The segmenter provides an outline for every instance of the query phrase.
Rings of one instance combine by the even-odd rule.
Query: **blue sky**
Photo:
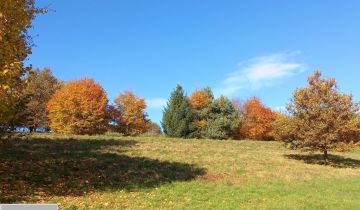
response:
[[[37,18],[31,31],[36,46],[26,62],[36,67],[50,67],[56,76],[65,81],[87,77],[93,78],[103,86],[111,102],[121,91],[130,90],[147,100],[149,117],[156,122],[161,122],[163,105],[176,84],[181,84],[189,95],[195,89],[210,86],[217,95],[223,94],[231,98],[245,99],[252,96],[259,96],[265,104],[273,108],[283,107],[288,101],[294,89],[306,85],[306,77],[316,69],[320,69],[324,75],[336,77],[342,91],[354,94],[356,101],[360,99],[360,1],[354,0],[341,1],[309,0],[296,1],[282,0],[265,1],[261,0],[236,1],[222,0],[111,0],[104,1],[73,0],[38,0],[37,5],[42,6],[50,5],[52,11]]]

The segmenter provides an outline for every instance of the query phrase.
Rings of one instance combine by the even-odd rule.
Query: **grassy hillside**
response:
[[[61,209],[172,209],[176,208],[199,209],[358,209],[360,205],[360,150],[349,153],[331,153],[329,165],[322,165],[321,155],[302,153],[286,149],[280,142],[193,140],[142,137],[135,138],[96,136],[74,136],[36,135],[4,143],[0,148],[0,203],[9,202],[34,202],[59,203]]]

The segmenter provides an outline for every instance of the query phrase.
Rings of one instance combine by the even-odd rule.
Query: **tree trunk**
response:
[[[328,162],[328,155],[327,150],[324,150],[324,160],[326,166]]]

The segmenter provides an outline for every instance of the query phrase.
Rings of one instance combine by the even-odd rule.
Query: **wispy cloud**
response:
[[[162,109],[166,104],[167,103],[167,99],[163,98],[152,98],[150,99],[146,99],[146,101],[148,108],[158,109]]]
[[[249,91],[271,86],[275,85],[279,80],[289,77],[293,76],[305,70],[305,65],[297,60],[301,52],[299,51],[292,51],[290,52],[278,53],[265,56],[261,56],[255,57],[245,61],[240,62],[236,71],[232,72],[222,81],[220,86],[215,91],[216,95],[220,95],[233,96],[243,91]]]

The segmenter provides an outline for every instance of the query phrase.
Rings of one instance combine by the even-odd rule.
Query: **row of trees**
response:
[[[173,137],[194,138],[228,139],[229,138],[242,139],[273,140],[273,123],[279,114],[264,106],[257,97],[252,98],[243,103],[236,101],[230,101],[225,95],[215,99],[211,90],[209,87],[194,91],[188,98],[185,94],[182,87],[179,84],[172,93],[163,113],[163,120],[162,124],[164,132],[169,136]]]
[[[161,133],[159,126],[148,119],[145,112],[146,106],[145,100],[128,91],[123,92],[115,99],[113,104],[109,104],[106,93],[102,87],[91,79],[84,79],[65,83],[56,79],[49,68],[43,70],[35,69],[30,70],[26,76],[22,78],[23,84],[20,101],[25,105],[17,108],[16,117],[7,125],[9,132],[17,127],[26,127],[32,132],[39,129],[61,133],[86,134],[98,134],[107,131],[117,132],[133,136],[145,133],[157,134]],[[243,104],[230,100],[223,96],[215,99],[209,87],[193,92],[190,97],[186,97],[182,88],[179,84],[171,95],[168,105],[164,110],[163,129],[168,136],[175,137],[223,139],[234,138],[240,139],[247,138],[268,140],[272,138],[272,111],[264,106],[257,98],[252,98]]]
[[[54,132],[76,134],[87,134],[91,135],[103,133],[107,131],[116,132],[132,136],[148,133],[153,135],[162,133],[159,126],[149,120],[145,112],[146,104],[144,99],[138,97],[130,91],[126,91],[122,93],[115,99],[114,104],[109,104],[106,93],[100,84],[96,83],[94,80],[85,78],[77,81],[70,81],[57,90],[47,103],[46,108],[43,112],[46,113],[50,121],[50,127]]]

